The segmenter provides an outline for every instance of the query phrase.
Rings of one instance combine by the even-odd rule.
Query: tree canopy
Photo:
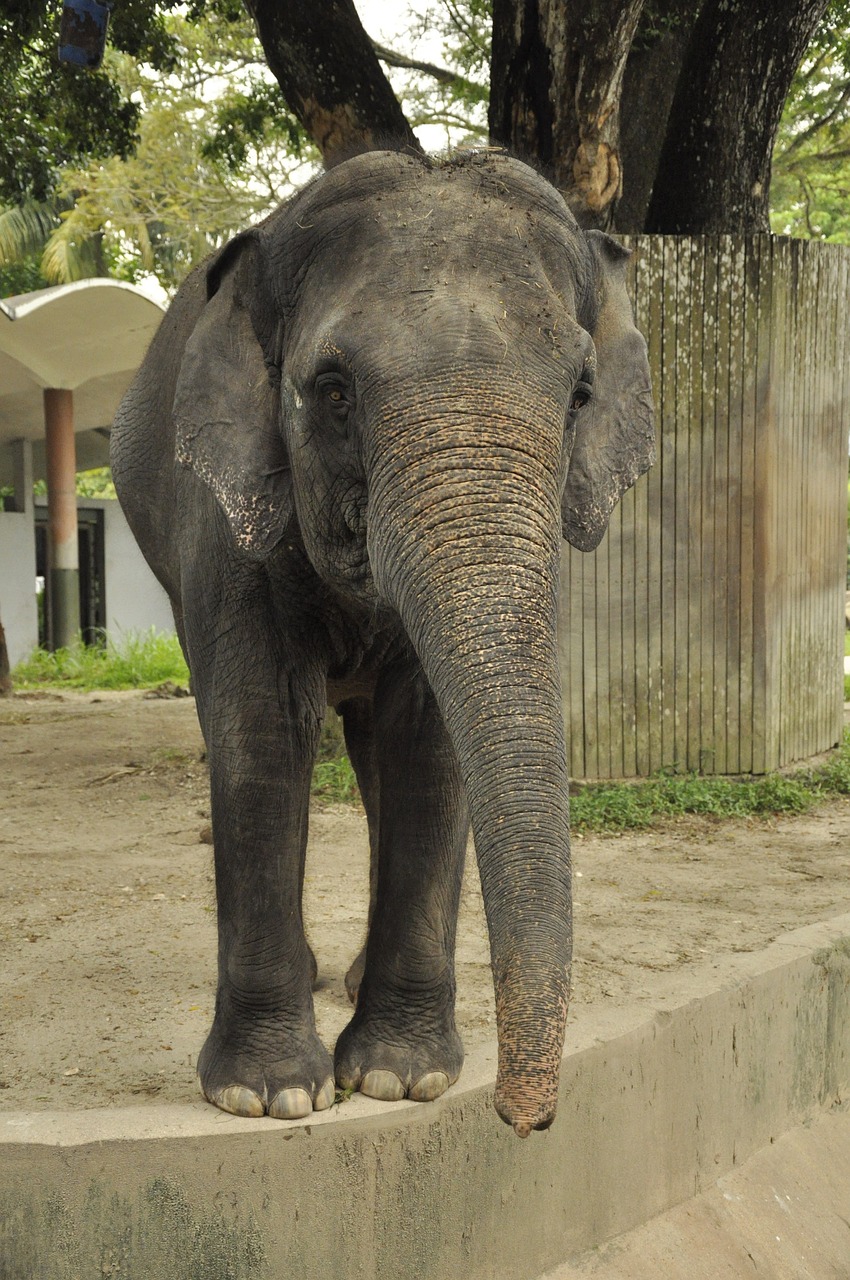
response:
[[[583,224],[630,232],[747,232],[767,230],[769,206],[774,230],[842,239],[850,234],[850,0],[454,0],[423,0],[410,31],[440,36],[439,64],[415,59],[409,47],[383,48],[366,33],[353,0],[194,0],[124,0],[111,11],[108,51],[100,70],[88,72],[57,62],[59,4],[8,0],[0,9],[0,38],[6,73],[0,92],[0,261],[0,289],[8,293],[49,281],[106,273],[133,279],[152,269],[172,288],[193,262],[287,193],[303,166],[382,146],[420,148],[415,130],[425,123],[441,125],[457,143],[503,145],[543,170],[562,191]]]
[[[14,48],[13,73],[22,86],[20,101],[0,97],[0,128],[19,157],[0,166],[0,286],[7,293],[101,273],[131,279],[154,271],[165,285],[172,288],[195,262],[253,218],[263,214],[290,190],[290,178],[319,155],[287,108],[267,69],[253,25],[241,5],[218,0],[184,13],[173,6],[136,4],[136,24],[126,25],[133,5],[121,6],[125,25],[110,26],[111,41],[101,69],[93,73],[70,69],[57,62],[58,21],[52,7],[34,27],[30,43],[13,35],[19,28],[8,15],[0,20],[0,37]],[[61,94],[55,101],[47,92],[51,74]],[[116,105],[119,123],[110,128]]]

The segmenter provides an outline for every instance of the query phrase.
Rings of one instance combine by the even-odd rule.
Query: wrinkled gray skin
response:
[[[553,1121],[569,989],[571,909],[567,779],[555,631],[561,533],[583,550],[598,544],[618,497],[652,461],[652,407],[645,345],[634,327],[624,287],[624,251],[601,233],[582,234],[557,193],[528,167],[495,153],[444,162],[373,152],[334,168],[192,275],[179,292],[118,415],[113,434],[113,469],[120,499],[147,559],[169,593],[189,661],[210,765],[219,933],[219,982],[214,1022],[197,1064],[207,1099],[233,1114],[299,1117],[329,1106],[336,1083],[384,1099],[434,1099],[457,1079],[464,1056],[454,1020],[453,945],[469,817],[474,831],[491,944],[499,1043],[496,1109],[522,1136]],[[377,890],[355,1012],[331,1056],[316,1035],[311,997],[312,959],[302,928],[301,898],[311,770],[327,702],[339,709],[367,807],[378,870]]]

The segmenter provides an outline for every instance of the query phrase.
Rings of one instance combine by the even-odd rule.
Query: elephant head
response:
[[[213,261],[207,273],[208,302],[187,348],[175,403],[178,461],[210,485],[227,517],[239,553],[272,562],[279,546],[299,537],[320,580],[359,616],[399,620],[433,690],[463,774],[473,827],[491,943],[499,1039],[498,1111],[520,1134],[552,1122],[569,989],[571,910],[567,780],[555,632],[559,549],[562,534],[583,550],[597,546],[617,498],[652,461],[652,408],[645,345],[634,327],[624,285],[624,251],[605,235],[581,233],[559,194],[531,169],[505,156],[485,152],[442,163],[393,153],[369,153],[330,170],[259,227],[238,238]]]

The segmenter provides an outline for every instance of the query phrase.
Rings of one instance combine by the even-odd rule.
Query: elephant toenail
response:
[[[424,1074],[409,1091],[409,1096],[412,1100],[420,1102],[428,1102],[434,1100],[445,1092],[449,1085],[448,1075],[438,1070]]]
[[[303,1118],[311,1114],[313,1107],[312,1099],[307,1091],[300,1088],[295,1087],[281,1090],[276,1096],[269,1107],[269,1115],[276,1119],[294,1119]]]
[[[398,1101],[404,1098],[405,1088],[400,1078],[395,1073],[385,1070],[375,1069],[367,1072],[360,1083],[360,1092],[367,1096],[384,1101]]]
[[[320,1091],[319,1091],[313,1104],[314,1110],[321,1111],[329,1108],[333,1103],[335,1096],[335,1083],[333,1078],[328,1078]]]
[[[247,1117],[259,1117],[263,1115],[265,1110],[262,1099],[252,1090],[244,1086],[233,1085],[222,1090],[211,1100],[221,1109],[232,1114]]]

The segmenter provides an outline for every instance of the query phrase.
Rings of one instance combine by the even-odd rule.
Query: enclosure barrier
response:
[[[460,1082],[433,1104],[380,1103],[359,1094],[343,1105],[298,1121],[252,1120],[223,1114],[203,1103],[80,1111],[0,1114],[0,1276],[14,1280],[76,1280],[95,1276],[126,1280],[327,1280],[529,1280],[705,1190],[786,1133],[841,1106],[850,1088],[850,915],[795,931],[760,952],[718,958],[690,974],[672,974],[656,991],[655,1009],[635,1004],[623,1010],[580,1005],[569,1028],[556,1125],[522,1143],[492,1110],[495,1044],[479,1047],[466,1063]]]
[[[624,240],[635,252],[629,267],[638,326],[647,338],[656,406],[658,463],[619,504],[601,548],[589,555],[564,548],[560,639],[565,711],[572,777],[643,777],[664,768],[717,774],[762,773],[827,750],[841,737],[848,427],[850,423],[850,333],[845,310],[850,292],[850,249],[837,245],[769,237],[637,237]]]

